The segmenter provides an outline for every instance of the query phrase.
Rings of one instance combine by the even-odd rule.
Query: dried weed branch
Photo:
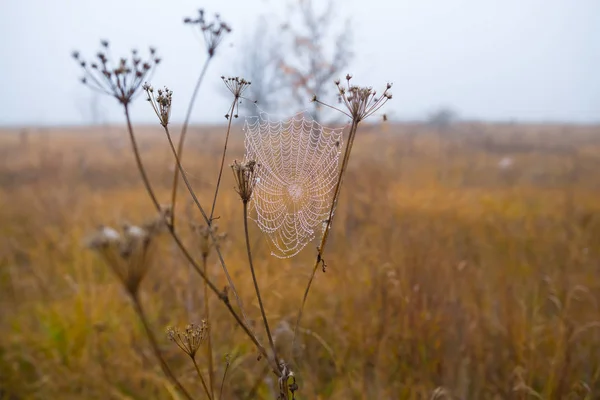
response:
[[[359,124],[365,119],[377,112],[392,96],[390,90],[393,85],[389,82],[381,95],[377,97],[377,92],[370,87],[361,87],[350,84],[352,77],[349,73],[346,77],[346,86],[342,85],[339,80],[334,81],[338,91],[339,102],[345,107],[346,111],[321,102],[315,94],[313,101],[334,109],[351,118],[351,125],[342,163],[340,168],[329,213],[328,218],[325,222],[325,228],[319,245],[317,248],[317,254],[313,269],[305,290],[300,308],[298,314],[294,334],[294,347],[301,318],[311,286],[320,265],[325,272],[326,264],[324,257],[324,251],[332,224],[336,207],[338,202],[345,172],[346,172]]]
[[[218,176],[209,219],[209,224],[212,224],[216,204],[221,181],[222,174],[224,166],[227,149],[232,122],[232,117],[238,118],[238,112],[239,104],[243,96],[244,91],[251,85],[251,82],[247,81],[244,78],[234,77],[225,78],[223,75],[221,78],[226,86],[233,96],[233,101],[229,113],[224,116],[228,121],[227,131]]]
[[[88,243],[102,256],[129,294],[155,354],[165,374],[188,400],[192,398],[174,375],[162,356],[156,337],[151,329],[139,297],[140,286],[150,266],[155,236],[163,230],[167,230],[189,265],[203,280],[204,310],[205,318],[200,325],[189,324],[184,330],[169,327],[168,336],[191,360],[207,397],[211,400],[215,398],[215,377],[209,301],[209,293],[213,292],[266,360],[270,369],[277,377],[279,399],[293,399],[298,388],[294,374],[285,360],[279,359],[258,283],[250,243],[248,224],[248,209],[257,180],[257,172],[262,166],[255,161],[235,162],[231,166],[236,185],[235,189],[242,200],[246,251],[254,288],[270,349],[266,350],[251,327],[242,302],[229,272],[219,245],[224,236],[217,233],[218,227],[213,222],[233,119],[238,117],[239,105],[250,82],[238,77],[221,78],[234,97],[226,117],[228,122],[218,175],[210,212],[206,212],[194,190],[182,165],[182,157],[185,137],[194,102],[208,65],[225,36],[231,29],[217,17],[214,22],[206,22],[202,9],[196,19],[186,18],[184,23],[199,26],[206,44],[208,57],[202,69],[189,105],[177,148],[169,131],[173,98],[173,92],[166,87],[156,91],[144,81],[150,78],[160,60],[151,48],[149,61],[142,61],[134,50],[130,60],[122,59],[113,67],[108,52],[108,42],[101,42],[105,51],[98,53],[98,62],[89,64],[81,59],[78,52],[73,55],[84,71],[83,83],[95,90],[115,97],[123,107],[128,132],[137,167],[146,190],[158,214],[158,219],[141,227],[125,225],[121,233],[106,227],[101,227]],[[145,91],[147,99],[165,132],[176,165],[172,186],[170,206],[162,207],[146,172],[131,122],[129,105],[141,90]],[[325,267],[324,252],[359,123],[378,111],[391,97],[389,84],[379,98],[373,89],[350,85],[351,78],[348,74],[346,86],[336,82],[340,101],[345,110],[323,104],[315,95],[314,102],[337,110],[351,118],[352,123],[323,235],[317,250],[317,256],[311,277],[306,288],[297,319],[292,348],[311,285],[318,267]],[[190,224],[199,244],[201,264],[197,262],[192,253],[184,244],[175,227],[175,215],[178,181],[180,174],[193,201],[203,218],[205,225]],[[207,262],[210,252],[214,249],[228,282],[228,287],[223,291],[219,290],[208,275]],[[196,357],[202,345],[206,345],[206,355],[208,362],[208,381],[198,366]],[[230,366],[227,361],[218,397],[222,398],[223,386]],[[237,300],[237,311],[230,302],[227,288]]]
[[[177,146],[177,159],[182,161],[185,139],[191,116],[193,109],[200,87],[210,63],[216,53],[216,51],[226,35],[230,33],[231,29],[229,25],[221,20],[219,14],[215,15],[214,21],[206,21],[204,9],[199,9],[197,18],[185,17],[184,23],[198,28],[203,36],[205,46],[207,53],[207,58],[202,68],[194,88],[192,96],[189,103]],[[175,167],[172,191],[172,208],[175,213],[176,195],[178,184],[179,169]]]
[[[231,166],[236,184],[236,190],[242,200],[243,206],[243,212],[244,228],[246,247],[251,274],[255,291],[259,305],[263,321],[275,363],[279,367],[279,361],[263,303],[255,272],[250,243],[248,228],[248,203],[251,199],[253,190],[257,180],[257,170],[261,166],[252,160],[245,162],[239,162],[236,160]]]

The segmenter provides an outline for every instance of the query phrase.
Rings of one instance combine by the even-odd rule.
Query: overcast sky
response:
[[[600,0],[340,0],[336,13],[341,17],[350,16],[353,22],[355,58],[348,70],[354,74],[358,83],[380,86],[392,80],[394,97],[385,110],[396,119],[422,118],[440,106],[450,106],[463,117],[490,120],[600,122]],[[177,99],[172,118],[181,121],[205,52],[189,26],[182,25],[183,16],[194,16],[200,6],[210,13],[217,12],[234,28],[210,69],[193,117],[194,122],[221,122],[229,100],[216,93],[220,75],[238,75],[233,65],[242,37],[250,34],[260,14],[283,15],[283,0],[0,0],[0,125],[84,123],[89,121],[90,91],[77,82],[80,72],[69,54],[76,48],[86,55],[95,55],[100,39],[106,38],[114,45],[113,54],[126,53],[132,47],[156,46],[163,60],[152,82],[156,86],[169,85],[174,91]],[[148,105],[140,98],[133,111],[134,119],[140,122],[153,121]],[[100,103],[110,121],[121,122],[120,110],[109,97]]]

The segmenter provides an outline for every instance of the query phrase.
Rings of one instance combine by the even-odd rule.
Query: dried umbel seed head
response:
[[[377,92],[370,87],[362,87],[350,85],[351,76],[347,76],[347,84],[346,88],[338,84],[338,94],[341,101],[346,107],[353,119],[360,121],[368,117],[380,109],[386,102],[392,98],[390,90],[392,86],[391,83],[387,83],[385,91],[377,98]]]
[[[202,343],[206,340],[208,332],[208,323],[203,319],[200,325],[192,324],[187,325],[185,329],[182,330],[175,327],[171,327],[167,328],[167,337],[172,341],[176,343],[179,348],[191,358],[194,359],[197,352]]]
[[[148,245],[151,239],[150,233],[142,227],[133,225],[127,223],[122,226],[123,235],[120,244],[120,254],[123,259],[127,260],[133,257],[141,250],[141,252],[145,252]]]
[[[74,59],[78,62],[83,71],[82,83],[94,90],[115,97],[121,104],[126,105],[130,103],[134,97],[138,94],[143,82],[150,77],[155,68],[161,61],[155,54],[156,52],[154,48],[150,48],[148,58],[143,60],[138,55],[137,50],[132,50],[130,57],[126,58],[122,58],[117,62],[112,61],[109,54],[109,43],[106,41],[101,41],[102,50],[97,53],[95,61],[87,62],[81,58],[80,53],[76,51],[72,54]]]
[[[256,161],[252,160],[245,162],[240,162],[236,160],[231,166],[236,184],[236,190],[243,202],[246,203],[250,201],[253,191],[257,181],[257,173],[260,166]]]
[[[89,237],[85,245],[90,248],[95,250],[110,246],[115,245],[119,243],[121,239],[121,235],[117,231],[112,228],[104,226],[100,226],[94,234]]]
[[[240,98],[249,85],[252,83],[243,78],[237,77],[229,77],[221,76],[221,78],[229,90],[236,98]]]
[[[161,125],[165,127],[169,124],[170,117],[171,113],[172,99],[173,92],[165,86],[164,89],[159,89],[155,92],[152,86],[144,83],[143,88],[147,95],[147,100],[152,106],[155,112],[159,119]]]
[[[222,21],[219,15],[215,14],[214,20],[209,22],[206,19],[204,10],[200,9],[197,18],[184,17],[184,23],[186,24],[198,26],[203,36],[209,57],[214,56],[216,50],[222,41],[225,35],[231,32],[229,25]]]
[[[377,92],[370,87],[362,87],[351,85],[352,75],[348,74],[346,77],[346,83],[344,86],[338,79],[334,82],[338,90],[338,97],[339,103],[344,105],[347,111],[329,105],[321,102],[315,95],[312,100],[313,101],[343,113],[357,123],[367,118],[379,110],[388,100],[392,99],[392,95],[390,91],[392,84],[387,82],[386,88],[380,96],[377,96]]]
[[[155,237],[160,233],[159,224],[153,222],[140,226],[124,224],[120,233],[111,227],[100,226],[97,231],[88,238],[87,246],[95,251],[101,256],[131,295],[136,297],[140,285],[151,265],[153,258]]]
[[[233,117],[238,118],[237,110],[239,109],[239,104],[237,101],[242,99],[249,100],[243,96],[243,92],[251,85],[251,82],[239,77],[229,77],[221,76],[221,78],[225,84],[227,88],[233,95],[235,104],[232,110],[233,112]],[[226,119],[232,118],[230,114],[225,115]]]
[[[199,247],[201,254],[203,258],[207,258],[210,254],[211,249],[214,247],[218,248],[225,239],[226,239],[227,235],[225,232],[221,233],[218,232],[219,228],[217,224],[212,224],[212,226],[204,225],[193,224],[191,228],[198,240]],[[211,234],[212,229],[212,236],[214,236],[215,240],[212,239]]]

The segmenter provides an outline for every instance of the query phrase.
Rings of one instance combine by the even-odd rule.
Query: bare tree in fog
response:
[[[289,21],[282,26],[282,36],[286,41],[286,53],[279,66],[283,72],[287,86],[291,88],[293,98],[298,105],[305,106],[310,99],[315,95],[319,98],[324,98],[333,86],[332,81],[336,79],[348,65],[352,56],[351,45],[352,41],[349,20],[338,33],[332,33],[334,26],[334,0],[327,1],[324,9],[320,13],[315,9],[313,0],[297,0],[289,6],[288,16]],[[318,121],[321,119],[321,106],[317,103],[313,103],[313,118]]]
[[[312,97],[324,98],[333,87],[333,80],[346,74],[344,70],[352,57],[351,46],[351,34],[348,20],[338,33],[333,32],[334,26],[334,0],[327,1],[324,9],[320,12],[314,8],[313,0],[294,0],[287,8],[285,23],[272,16],[261,16],[253,33],[247,36],[242,43],[239,62],[241,72],[252,84],[247,93],[247,97],[257,102],[260,109],[271,112],[287,106],[306,107]],[[321,106],[314,101],[312,111],[314,120],[321,120]],[[242,106],[248,114],[254,115],[257,111],[254,105],[246,101]],[[282,91],[287,91],[290,96],[282,96]]]

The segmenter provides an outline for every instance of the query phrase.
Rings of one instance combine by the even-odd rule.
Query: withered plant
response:
[[[152,255],[159,232],[166,231],[179,249],[192,271],[200,276],[204,285],[204,317],[198,325],[191,320],[185,329],[168,328],[168,336],[192,361],[207,398],[212,399],[221,398],[229,364],[224,369],[220,387],[217,394],[209,301],[209,296],[215,295],[254,345],[278,381],[277,399],[294,399],[298,387],[291,360],[283,359],[277,352],[274,337],[263,302],[251,251],[248,223],[249,206],[258,180],[257,175],[263,167],[257,160],[234,161],[231,167],[243,209],[243,221],[248,264],[268,343],[264,344],[248,319],[245,308],[228,268],[220,245],[225,237],[219,233],[214,213],[219,193],[233,119],[238,117],[239,101],[246,100],[243,93],[251,83],[240,77],[221,78],[232,95],[232,102],[224,118],[228,120],[220,165],[210,209],[206,208],[194,189],[183,166],[183,154],[186,134],[194,103],[207,68],[223,39],[232,29],[218,17],[209,23],[201,9],[197,18],[186,18],[184,22],[199,28],[206,44],[207,58],[194,89],[177,144],[169,130],[174,93],[167,88],[155,90],[149,83],[155,68],[160,62],[155,49],[150,49],[150,57],[145,61],[133,50],[129,58],[123,58],[113,64],[108,41],[104,41],[95,61],[90,63],[82,59],[79,53],[73,53],[84,72],[83,82],[91,88],[114,97],[123,107],[127,129],[136,163],[147,193],[157,213],[148,224],[139,227],[126,225],[121,233],[103,226],[89,241],[89,245],[103,258],[125,288],[143,325],[155,355],[165,374],[187,399],[193,398],[169,367],[146,317],[139,295],[141,284],[151,265]],[[324,253],[359,124],[380,109],[391,98],[390,83],[379,97],[372,88],[350,85],[351,76],[347,75],[345,86],[336,81],[342,109],[336,109],[351,119],[347,142],[337,177],[327,220],[324,226],[311,276],[306,288],[296,323],[297,331],[310,288],[319,266],[325,271]],[[136,139],[130,116],[130,104],[143,91],[163,129],[175,163],[170,203],[161,204],[148,176]],[[195,206],[203,218],[200,223],[187,218],[201,253],[199,262],[190,247],[185,245],[180,235],[180,226],[177,211],[177,189],[180,175]],[[218,289],[207,269],[207,259],[213,250],[229,285],[223,290]],[[203,374],[196,358],[204,347],[208,368],[208,378]],[[315,102],[335,109],[315,97]]]

